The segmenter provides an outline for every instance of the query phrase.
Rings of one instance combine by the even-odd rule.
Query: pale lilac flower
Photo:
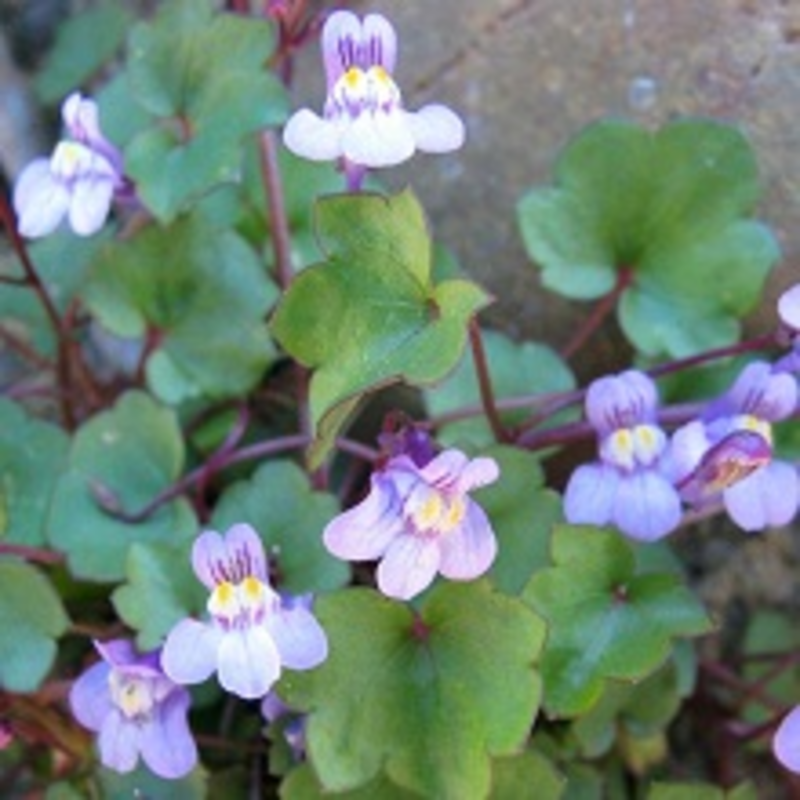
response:
[[[400,90],[392,77],[396,62],[397,38],[391,23],[380,14],[368,14],[362,21],[351,11],[337,11],[328,18],[322,31],[322,51],[327,81],[327,95],[322,118],[308,109],[301,109],[290,118],[284,131],[284,142],[291,151],[300,156],[315,161],[343,160],[352,188],[358,187],[366,169],[394,166],[410,158],[416,150],[431,153],[446,153],[460,148],[464,140],[464,126],[459,117],[444,105],[432,104],[412,113],[404,109]]]
[[[59,142],[50,158],[37,158],[23,170],[15,185],[13,199],[20,235],[30,238],[46,236],[57,228],[66,215],[75,234],[86,236],[96,233],[104,224],[115,196],[126,197],[131,193],[130,185],[123,175],[122,158],[118,150],[103,135],[99,126],[97,104],[76,93],[69,96],[62,105],[62,116],[69,138]]]
[[[579,467],[570,478],[564,495],[564,510],[567,521],[574,524],[613,525],[630,538],[645,541],[653,541],[661,538],[676,528],[681,520],[681,503],[677,492],[663,472],[663,461],[668,442],[666,435],[657,423],[656,413],[658,401],[656,386],[648,376],[635,370],[629,370],[618,375],[601,378],[593,382],[588,389],[585,404],[587,418],[598,435],[599,460]]]
[[[700,506],[720,497],[731,518],[745,530],[750,531],[787,524],[796,515],[800,501],[800,476],[793,465],[772,458],[772,423],[789,417],[797,405],[798,391],[795,379],[787,373],[775,371],[767,362],[752,362],[744,368],[729,391],[709,405],[702,417],[679,428],[672,437],[670,460],[675,482],[687,502]],[[710,466],[707,480],[702,479],[702,471]]]
[[[407,600],[429,587],[437,572],[453,580],[471,580],[486,572],[495,558],[497,547],[496,538],[486,514],[468,495],[471,490],[494,482],[499,476],[499,468],[494,459],[483,457],[470,460],[462,452],[452,449],[442,452],[421,468],[407,454],[389,459],[384,469],[372,474],[370,493],[360,504],[338,516],[328,524],[323,534],[324,543],[330,552],[342,559],[360,561],[382,559],[377,571],[378,588],[387,596]]]
[[[790,351],[776,362],[774,366],[775,371],[782,371],[791,373],[795,375],[800,375],[800,284],[796,284],[781,295],[778,301],[778,313],[781,321],[782,329],[779,333],[779,341],[790,347]]]
[[[795,707],[782,721],[773,738],[772,747],[774,755],[783,766],[792,772],[800,774],[800,707]]]
[[[123,774],[134,770],[140,756],[149,769],[155,774],[168,779],[179,778],[190,772],[197,762],[197,750],[187,722],[190,697],[186,689],[177,685],[164,674],[159,663],[159,652],[138,654],[128,640],[116,640],[103,643],[95,642],[95,647],[103,658],[75,680],[70,693],[70,705],[75,718],[87,728],[98,733],[98,744],[101,762],[107,767]]]
[[[206,606],[211,618],[208,622],[186,619],[178,623],[168,635],[161,658],[165,672],[177,683],[192,684],[204,681],[216,671],[221,685],[228,691],[246,699],[260,698],[266,695],[280,676],[283,667],[298,670],[312,669],[327,658],[327,638],[305,602],[283,600],[270,586],[263,544],[254,529],[245,523],[231,526],[224,537],[215,531],[204,531],[194,543],[192,558],[195,574],[212,591]]]
[[[295,762],[304,761],[306,753],[306,716],[295,712],[281,700],[275,692],[271,691],[262,700],[260,710],[266,722],[270,725],[282,720],[282,735],[290,749]]]

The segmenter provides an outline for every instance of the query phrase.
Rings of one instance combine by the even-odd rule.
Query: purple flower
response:
[[[746,366],[728,392],[710,404],[702,417],[679,428],[673,436],[670,457],[676,484],[685,500],[695,505],[702,505],[720,497],[729,515],[743,529],[750,531],[787,524],[794,517],[800,503],[800,477],[794,466],[772,458],[772,423],[790,416],[797,405],[798,390],[795,378],[784,372],[776,372],[767,362],[753,362]]]
[[[36,159],[23,170],[15,185],[13,203],[17,215],[20,234],[30,238],[43,237],[55,230],[66,215],[75,234],[86,236],[96,233],[104,224],[115,196],[130,195],[130,187],[122,173],[122,159],[120,153],[103,135],[99,126],[97,105],[76,93],[69,96],[62,105],[62,118],[71,138],[58,143],[51,157]]]
[[[344,160],[353,188],[359,185],[366,169],[394,166],[410,158],[416,150],[433,153],[443,153],[458,149],[464,142],[464,125],[457,115],[443,105],[427,105],[415,113],[403,109],[401,93],[392,77],[396,61],[397,43],[395,31],[387,19],[377,14],[368,14],[362,21],[350,11],[337,11],[328,18],[322,31],[322,50],[327,80],[327,97],[322,118],[308,109],[301,109],[290,118],[284,131],[284,143],[295,154],[314,161]]]
[[[180,778],[192,770],[197,761],[197,750],[186,720],[190,699],[188,690],[173,683],[163,672],[159,664],[159,653],[138,654],[128,640],[115,640],[104,643],[94,642],[103,660],[88,669],[73,684],[69,699],[74,717],[87,728],[99,733],[98,740],[101,761],[107,767],[121,773],[133,771],[140,756],[152,772],[164,778]]]
[[[195,574],[211,591],[207,606],[211,619],[204,623],[189,618],[179,622],[168,635],[161,658],[165,671],[176,683],[191,684],[204,681],[216,671],[222,686],[228,691],[246,699],[260,698],[267,694],[280,675],[283,667],[299,670],[312,669],[327,658],[327,640],[324,632],[304,601],[284,600],[270,587],[263,545],[257,533],[247,523],[231,526],[224,537],[214,531],[205,531],[195,541],[192,558]]]
[[[796,707],[782,721],[773,738],[772,746],[775,757],[783,766],[793,772],[800,774],[800,707]]]
[[[612,524],[629,537],[645,541],[655,541],[677,528],[681,518],[681,498],[663,472],[663,460],[667,446],[667,437],[656,421],[657,391],[654,382],[642,372],[631,370],[615,376],[604,377],[593,382],[588,389],[585,406],[587,418],[598,434],[599,461],[579,467],[570,477],[564,497],[565,516],[570,523],[600,525]]]
[[[499,476],[499,467],[493,459],[484,457],[471,460],[458,450],[446,450],[421,468],[407,455],[390,458],[383,470],[372,474],[370,493],[360,504],[338,516],[328,524],[323,534],[325,546],[339,558],[357,561],[382,559],[377,571],[377,582],[381,591],[388,596],[408,600],[424,590],[433,580],[437,572],[453,580],[471,580],[484,573],[495,558],[497,547],[494,533],[484,511],[467,495],[470,490],[494,482]]]

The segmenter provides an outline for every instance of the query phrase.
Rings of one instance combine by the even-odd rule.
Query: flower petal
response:
[[[192,619],[185,619],[177,624],[168,635],[161,656],[162,667],[166,675],[174,682],[180,684],[192,684],[202,682],[211,676],[217,667],[219,650],[223,635],[219,629],[209,624],[204,624]]]
[[[642,541],[656,541],[676,529],[680,523],[682,512],[680,498],[676,490],[662,475],[652,471],[643,471],[620,477],[615,499],[612,520],[624,534],[634,539]]]
[[[269,583],[268,570],[263,541],[253,527],[245,523],[240,523],[230,527],[224,536],[228,563],[234,565],[235,582],[239,582],[246,577],[256,577],[263,583]]]
[[[394,28],[387,18],[380,14],[372,13],[365,16],[362,23],[362,49],[364,61],[363,68],[380,65],[390,74],[394,72],[397,53],[397,36]]]
[[[327,658],[328,644],[325,632],[313,614],[305,608],[296,606],[292,608],[282,608],[268,618],[267,626],[279,653],[281,663],[290,669],[301,670],[313,669]]]
[[[97,738],[101,762],[106,766],[120,773],[126,773],[132,771],[135,767],[138,759],[140,742],[140,729],[137,723],[126,718],[116,707],[106,718]]]
[[[485,512],[474,502],[467,500],[467,509],[464,519],[459,527],[450,533],[442,535],[440,540],[441,562],[439,569],[444,576],[457,580],[471,580],[485,573],[493,562],[497,552],[496,538]]]
[[[267,629],[261,626],[254,626],[243,630],[233,630],[226,633],[222,639],[219,650],[218,673],[220,684],[228,691],[245,699],[255,699],[263,697],[271,688],[280,676],[281,668],[279,653]]]
[[[283,130],[283,141],[286,147],[296,155],[314,161],[330,161],[338,158],[343,154],[341,139],[343,127],[338,121],[324,119],[308,109],[300,109],[291,116]]]
[[[800,707],[796,707],[784,718],[774,736],[772,746],[776,758],[786,768],[796,773],[800,773]]]
[[[331,14],[326,21],[322,31],[321,44],[323,59],[325,67],[328,92],[344,73],[351,67],[359,65],[362,36],[362,25],[357,15],[349,11],[339,10]]]
[[[611,521],[613,507],[619,481],[619,476],[615,469],[597,463],[579,466],[570,478],[565,491],[563,504],[565,516],[568,522],[575,524],[585,524],[604,525]]]
[[[462,147],[465,140],[465,129],[463,121],[455,112],[441,104],[431,104],[423,107],[415,112],[405,112],[407,123],[417,148],[422,152],[435,154],[452,152]]]
[[[212,590],[221,582],[230,578],[225,571],[228,558],[228,552],[222,535],[216,531],[206,529],[195,539],[192,550],[192,566],[196,576],[206,587]]]
[[[800,478],[795,467],[785,462],[775,461],[758,470],[726,490],[723,494],[725,507],[736,524],[747,531],[761,530],[767,527],[778,527],[789,523],[797,513],[800,502]]]
[[[440,564],[441,557],[438,542],[433,538],[409,535],[401,535],[392,542],[377,570],[377,581],[380,591],[390,597],[405,600],[410,599],[428,587],[433,580]]]
[[[399,108],[395,108],[390,111],[363,112],[342,131],[341,140],[342,155],[352,163],[370,168],[390,167],[402,163],[411,157],[415,150],[416,143],[405,112]]]
[[[81,236],[89,236],[99,231],[103,226],[109,214],[114,190],[114,185],[111,179],[94,175],[89,175],[75,182],[69,208],[69,217],[70,225],[75,233]]]
[[[67,212],[70,204],[70,195],[65,185],[53,178],[48,159],[37,159],[23,171],[15,187],[13,202],[18,219],[18,228],[21,235],[27,238],[39,238],[47,235],[56,229]]]
[[[371,490],[367,497],[358,505],[334,518],[323,531],[323,541],[327,549],[334,555],[342,559],[357,561],[378,559],[384,553],[391,542],[404,528],[401,507],[390,478],[380,473],[372,476]]]
[[[142,726],[139,745],[143,759],[153,773],[167,779],[174,779],[182,777],[190,772],[197,762],[198,757],[196,745],[187,721],[187,714],[190,702],[189,692],[177,688],[157,708],[150,720]]]
[[[73,716],[86,728],[93,731],[99,731],[108,715],[113,711],[114,705],[111,699],[110,690],[108,681],[111,669],[108,663],[101,661],[92,666],[76,679],[72,686],[69,697],[69,701]]]
[[[777,307],[778,313],[784,325],[795,331],[800,332],[800,282],[791,287],[780,295]]]

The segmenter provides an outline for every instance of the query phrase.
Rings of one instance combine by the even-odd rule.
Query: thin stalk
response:
[[[488,422],[495,438],[499,442],[508,442],[510,438],[501,421],[498,410],[490,375],[488,363],[480,329],[476,319],[472,318],[469,324],[469,338],[473,360],[475,366],[482,406]]]
[[[53,565],[63,563],[64,559],[62,554],[46,549],[29,546],[9,543],[0,543],[0,555],[7,555],[16,556],[28,561],[48,565]]]
[[[581,350],[589,340],[596,332],[614,309],[620,296],[630,283],[632,278],[632,271],[628,268],[622,268],[618,272],[616,284],[611,291],[600,300],[569,342],[562,350],[561,355],[564,360],[568,360]]]
[[[274,132],[266,131],[259,137],[259,148],[262,179],[265,191],[275,266],[275,277],[281,288],[285,291],[292,282],[293,274],[291,255],[291,242],[289,226],[284,199],[282,180],[277,155],[277,145]]]

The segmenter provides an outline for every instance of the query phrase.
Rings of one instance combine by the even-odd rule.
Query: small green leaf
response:
[[[545,684],[545,707],[551,716],[570,717],[584,713],[599,700],[606,680],[640,681],[658,669],[671,652],[671,640],[676,637],[698,635],[710,631],[710,622],[700,603],[675,574],[649,571],[638,574],[633,549],[619,534],[594,528],[563,525],[553,531],[552,556],[555,565],[534,575],[522,595],[549,623],[548,639],[542,662],[542,673]]]
[[[3,511],[0,521],[0,540],[31,546],[39,546],[45,542],[45,524],[55,484],[66,464],[68,440],[63,431],[55,425],[28,417],[21,407],[8,400],[0,400],[0,499]]]
[[[354,398],[401,379],[414,386],[430,384],[443,378],[458,362],[466,342],[467,322],[489,299],[479,287],[465,280],[448,280],[433,286],[431,279],[431,245],[421,207],[409,191],[390,197],[378,195],[341,195],[324,198],[317,205],[317,232],[327,261],[308,268],[298,276],[280,304],[273,320],[273,330],[278,340],[291,355],[314,370],[310,392],[312,418],[316,429],[341,403],[352,403]]]
[[[758,795],[753,785],[748,782],[743,783],[728,791],[719,788],[710,784],[692,783],[653,783],[647,795],[647,800],[757,800]]]
[[[39,687],[53,663],[56,653],[55,639],[64,633],[69,622],[59,597],[49,582],[38,570],[26,563],[11,558],[0,558],[0,659],[0,687],[11,692],[33,692]]]
[[[519,595],[534,572],[549,565],[550,531],[556,523],[563,521],[560,495],[544,487],[544,475],[538,459],[531,454],[514,448],[496,447],[484,452],[498,461],[501,477],[499,481],[476,492],[474,497],[488,515],[498,539],[498,553],[489,573],[492,583],[505,594]]]
[[[492,756],[512,755],[520,748],[536,715],[540,694],[540,681],[532,666],[544,640],[542,621],[519,601],[493,593],[485,581],[463,584],[439,583],[427,594],[417,619],[411,609],[366,589],[351,589],[320,598],[315,609],[329,637],[330,656],[321,667],[309,673],[292,673],[283,680],[281,693],[293,707],[308,711],[307,740],[311,761],[326,791],[355,789],[371,781],[384,769],[393,783],[431,797],[483,798],[489,793]]]
[[[519,218],[525,243],[532,260],[542,267],[544,285],[571,298],[594,299],[610,292],[620,280],[631,282],[622,295],[618,318],[627,336],[642,354],[681,356],[734,341],[739,332],[739,319],[756,305],[767,274],[780,256],[775,238],[765,227],[749,219],[759,194],[756,163],[749,143],[736,128],[712,121],[689,119],[671,123],[655,132],[616,119],[591,125],[566,146],[556,167],[556,187],[532,191],[519,203]]]
[[[139,196],[162,222],[167,223],[193,202],[218,185],[239,180],[242,160],[242,141],[245,136],[283,120],[287,109],[286,93],[277,79],[263,69],[274,47],[273,26],[266,21],[233,14],[217,14],[210,0],[171,0],[163,5],[153,22],[140,23],[131,31],[129,59],[130,82],[137,101],[153,115],[171,120],[170,128],[160,124],[137,135],[126,150],[126,170],[135,179]]]
[[[213,231],[197,216],[186,218],[166,229],[152,227],[132,241],[107,245],[96,258],[85,291],[85,301],[107,329],[122,337],[140,337],[148,333],[157,337],[159,343],[147,361],[147,377],[154,392],[166,402],[175,404],[196,396],[227,397],[248,391],[259,379],[275,354],[263,317],[277,297],[277,289],[265,275],[254,253],[236,233]]]
[[[117,581],[124,577],[126,560],[131,546],[138,542],[160,542],[177,543],[196,532],[196,521],[188,503],[181,499],[165,503],[143,521],[136,523],[123,522],[102,509],[101,502],[130,513],[139,511],[179,477],[184,457],[182,438],[173,412],[159,405],[149,396],[140,392],[129,392],[110,410],[93,417],[77,431],[70,450],[68,470],[58,482],[48,523],[48,536],[53,546],[65,553],[71,572],[77,577],[103,581]]]
[[[137,645],[143,651],[155,649],[178,621],[202,609],[207,598],[207,590],[195,575],[191,566],[191,551],[193,539],[186,538],[176,543],[134,543],[130,548],[126,564],[127,582],[116,589],[111,598],[121,620],[138,632]]]
[[[282,783],[280,789],[280,800],[378,800],[419,800],[419,795],[402,788],[391,782],[384,774],[364,786],[351,791],[339,792],[333,795],[323,789],[310,766],[306,764],[293,770]]]
[[[575,387],[575,379],[568,367],[550,347],[532,342],[515,343],[500,332],[482,331],[483,342],[496,399],[532,396],[552,392],[568,391]],[[480,394],[472,354],[464,354],[455,371],[437,386],[425,390],[424,396],[429,415],[436,417],[465,407],[480,406]],[[483,414],[469,419],[455,421],[442,426],[437,439],[443,444],[469,443],[477,448],[494,442],[494,436]],[[512,427],[531,413],[533,406],[531,402],[528,408],[501,412],[501,419],[506,426]],[[562,414],[554,418],[554,424],[568,421]]]
[[[206,800],[207,775],[204,769],[199,766],[186,776],[179,779],[166,779],[158,777],[140,763],[133,771],[124,774],[101,767],[97,772],[102,788],[102,797],[106,800],[127,800],[131,798],[146,798],[154,800]]]
[[[131,22],[130,10],[117,0],[108,0],[69,18],[59,27],[55,44],[48,52],[44,65],[35,80],[35,88],[43,101],[48,104],[59,100],[88,81],[94,74],[110,60],[121,47]]]
[[[282,590],[295,594],[330,591],[346,584],[350,575],[349,565],[330,555],[322,544],[321,533],[324,527],[339,511],[339,504],[333,495],[312,490],[305,474],[293,462],[277,460],[263,463],[250,480],[239,482],[229,487],[220,498],[212,518],[212,527],[222,532],[235,523],[244,522],[251,524],[260,534]]]
[[[537,800],[559,800],[563,795],[565,788],[565,779],[560,775],[551,762],[540,753],[533,750],[527,750],[522,754],[494,760],[492,768],[492,788],[488,800],[519,800],[529,796],[534,786]]]

